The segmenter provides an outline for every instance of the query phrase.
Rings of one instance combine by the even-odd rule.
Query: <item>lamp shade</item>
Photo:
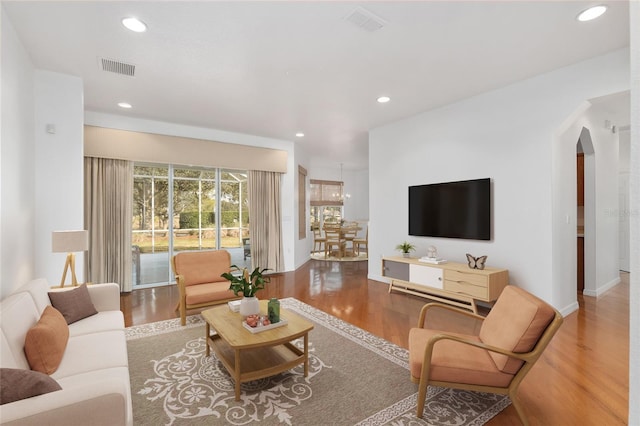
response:
[[[74,230],[72,231],[56,231],[52,232],[52,252],[56,253],[59,252],[63,252],[68,253],[84,251],[88,250],[88,230]]]

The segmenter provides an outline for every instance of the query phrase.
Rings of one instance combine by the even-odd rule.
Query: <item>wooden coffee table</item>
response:
[[[288,321],[287,325],[253,334],[242,326],[243,317],[238,313],[234,313],[226,304],[205,310],[201,313],[206,322],[206,355],[209,356],[211,347],[235,381],[235,400],[240,401],[240,387],[241,383],[275,375],[290,369],[304,362],[304,377],[308,376],[309,365],[308,356],[308,332],[314,328],[312,323],[281,307],[280,316]],[[291,343],[294,339],[304,337],[304,347],[302,351]],[[260,301],[261,314],[267,314],[267,300]],[[211,335],[211,327],[216,331]]]

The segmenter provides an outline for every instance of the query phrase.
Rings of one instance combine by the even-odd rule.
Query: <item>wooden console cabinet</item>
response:
[[[427,298],[467,309],[477,313],[476,301],[494,302],[508,283],[508,270],[488,267],[482,270],[472,269],[465,263],[448,262],[443,264],[432,264],[420,261],[416,258],[392,257],[385,257],[382,261],[382,275],[391,279],[388,292],[395,290]]]

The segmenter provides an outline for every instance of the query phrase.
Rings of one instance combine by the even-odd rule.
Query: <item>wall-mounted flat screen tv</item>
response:
[[[409,235],[416,236],[441,237],[480,240],[491,240],[491,186],[489,178],[480,179],[413,186],[409,186]]]

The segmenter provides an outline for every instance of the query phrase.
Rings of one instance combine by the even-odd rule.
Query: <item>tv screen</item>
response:
[[[491,240],[491,199],[490,178],[481,179],[414,186],[409,186],[409,235],[416,236],[442,237],[481,240]]]

